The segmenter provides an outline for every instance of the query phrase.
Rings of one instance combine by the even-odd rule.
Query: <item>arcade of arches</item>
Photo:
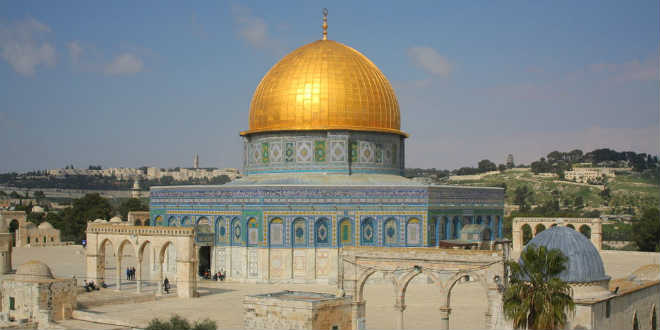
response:
[[[513,237],[513,247],[514,251],[520,251],[527,242],[544,230],[556,226],[565,226],[579,231],[593,243],[598,250],[602,250],[602,220],[599,218],[568,218],[536,217],[521,217],[514,218],[512,227]]]
[[[502,328],[505,324],[502,309],[502,295],[503,281],[506,277],[504,263],[508,259],[509,249],[507,244],[500,251],[466,250],[443,250],[423,248],[393,248],[386,250],[371,248],[345,248],[342,252],[342,259],[338,285],[340,293],[352,296],[352,329],[365,329],[366,321],[366,302],[364,298],[364,290],[371,276],[378,273],[392,279],[393,297],[392,302],[396,315],[395,328],[404,330],[404,314],[406,307],[406,293],[408,286],[414,278],[422,274],[433,281],[433,289],[437,291],[439,313],[437,323],[440,329],[449,329],[449,321],[451,313],[451,294],[454,287],[459,281],[478,281],[485,290],[488,301],[488,309],[485,316],[486,328]]]
[[[196,276],[197,258],[194,242],[194,228],[133,226],[119,224],[101,223],[89,223],[87,229],[87,278],[99,283],[104,282],[106,250],[112,251],[116,259],[115,264],[115,290],[121,290],[122,266],[122,255],[131,254],[137,257],[136,270],[136,280],[137,292],[141,292],[145,279],[143,275],[143,259],[148,251],[152,248],[157,274],[157,294],[163,294],[162,284],[165,277],[164,272],[175,270],[175,281],[177,296],[189,298],[196,296],[197,288]]]

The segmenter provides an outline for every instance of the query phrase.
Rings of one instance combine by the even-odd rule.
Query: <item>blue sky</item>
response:
[[[363,1],[235,2],[202,1],[191,3],[156,1],[69,2],[17,1],[0,3],[0,156],[0,172],[98,164],[108,167],[191,166],[194,152],[200,155],[202,167],[239,167],[243,155],[239,131],[247,129],[250,97],[264,73],[286,53],[321,37],[321,8],[329,8],[329,37],[361,51],[383,71],[394,87],[401,105],[402,129],[412,135],[407,141],[407,167],[454,168],[473,165],[485,157],[501,164],[510,152],[518,162],[528,163],[551,151],[605,147],[657,154],[659,146],[659,10],[657,1],[449,2],[428,1],[406,2]]]

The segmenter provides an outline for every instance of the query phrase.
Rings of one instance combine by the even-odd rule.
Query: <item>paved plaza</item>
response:
[[[177,299],[174,295],[156,300],[147,293],[155,291],[155,283],[146,287],[147,294],[136,295],[134,284],[124,280],[121,293],[111,290],[79,294],[79,301],[85,305],[93,305],[88,302],[106,300],[108,304],[85,307],[86,312],[93,313],[106,320],[120,320],[142,328],[154,317],[166,318],[175,313],[182,315],[191,320],[209,318],[216,321],[220,329],[235,329],[243,327],[243,310],[242,303],[244,295],[273,292],[285,289],[332,293],[336,291],[336,287],[327,285],[285,284],[249,284],[203,281],[199,285],[200,299]],[[37,260],[47,263],[57,277],[70,277],[74,275],[80,279],[85,277],[84,259],[85,255],[84,247],[76,246],[44,248],[17,248],[13,254],[13,268],[29,260]],[[452,309],[450,327],[456,329],[483,329],[485,325],[484,316],[487,306],[487,299],[484,291],[478,283],[470,282],[458,285],[452,294]],[[432,287],[422,281],[414,281],[407,292],[406,299],[405,326],[409,329],[426,329],[438,327],[439,315]],[[370,283],[365,288],[365,296],[367,303],[367,327],[373,329],[394,329],[395,316],[392,298],[392,288],[390,284]],[[602,255],[607,274],[615,278],[624,277],[634,270],[646,264],[659,263],[660,254],[603,251]],[[61,323],[65,327],[75,329],[83,328],[98,329],[120,329],[126,327],[72,320]],[[114,288],[114,266],[109,263],[114,258],[108,258],[107,280]],[[126,256],[121,266],[130,266],[136,259]]]

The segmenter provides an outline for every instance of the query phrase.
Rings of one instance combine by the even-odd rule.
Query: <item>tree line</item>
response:
[[[58,211],[52,211],[45,213],[37,213],[31,212],[33,204],[28,205],[16,206],[16,210],[22,210],[26,212],[28,220],[38,225],[42,222],[47,221],[56,228],[60,230],[62,241],[72,241],[79,244],[85,237],[85,232],[88,221],[92,221],[99,218],[106,220],[118,215],[124,220],[127,220],[128,212],[133,211],[149,211],[148,204],[139,199],[132,198],[126,199],[115,205],[109,200],[100,196],[98,193],[86,194],[83,198],[74,199],[71,206]]]

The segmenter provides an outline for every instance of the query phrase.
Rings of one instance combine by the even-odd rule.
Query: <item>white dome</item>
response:
[[[93,222],[96,223],[107,223],[107,221],[99,218],[99,219],[94,220]]]
[[[121,223],[122,221],[121,217],[117,216],[114,217],[109,220],[110,223]]]
[[[48,222],[45,221],[40,224],[39,224],[38,228],[41,229],[54,229],[54,227]]]

